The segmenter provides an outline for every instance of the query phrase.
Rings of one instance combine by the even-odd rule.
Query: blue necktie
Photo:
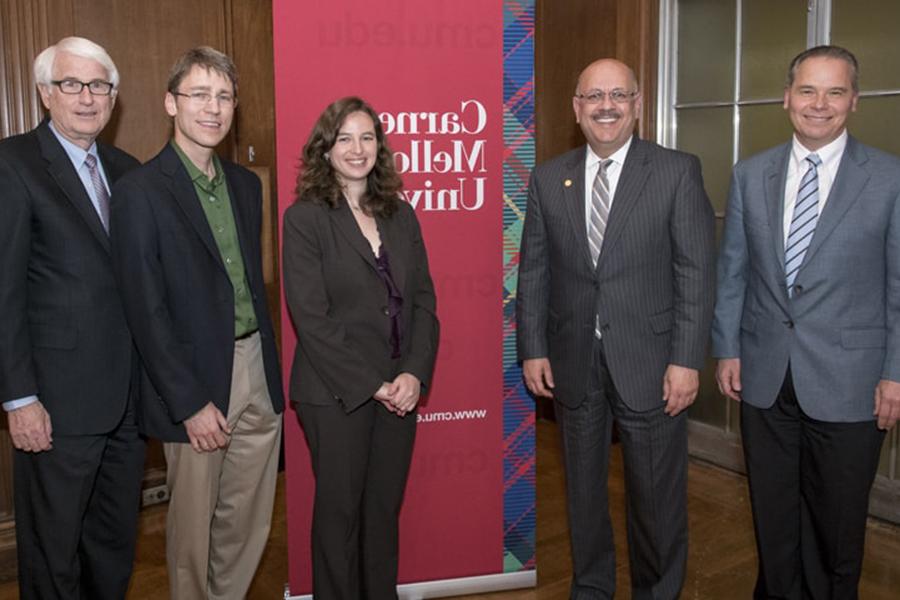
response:
[[[817,167],[823,163],[817,154],[813,153],[806,157],[809,167],[802,179],[799,188],[787,239],[785,243],[785,265],[786,283],[789,296],[793,294],[793,284],[813,236],[819,215],[819,191]]]

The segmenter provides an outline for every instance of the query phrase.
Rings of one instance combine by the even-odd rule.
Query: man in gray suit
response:
[[[713,331],[713,352],[719,359],[717,377],[722,393],[741,402],[742,433],[759,557],[755,598],[856,598],[862,560],[869,491],[875,477],[884,431],[894,425],[900,410],[900,159],[861,144],[846,132],[846,121],[858,102],[857,60],[848,50],[832,46],[820,46],[802,52],[791,63],[783,103],[795,130],[792,141],[739,162],[734,169],[719,262],[718,294]]]
[[[608,460],[612,423],[615,419],[623,445],[628,508],[627,515],[632,599],[676,598],[682,586],[687,552],[686,467],[687,440],[685,408],[693,402],[698,388],[698,372],[704,361],[714,294],[714,216],[703,187],[699,161],[693,156],[663,148],[632,135],[642,102],[633,71],[618,61],[606,59],[593,62],[580,74],[573,102],[575,117],[589,143],[536,167],[531,178],[521,249],[517,298],[518,351],[528,389],[535,395],[553,397],[562,433],[573,560],[572,598],[613,598],[615,587],[615,555],[607,498]]]

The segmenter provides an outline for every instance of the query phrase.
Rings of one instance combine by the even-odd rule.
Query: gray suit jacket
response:
[[[742,400],[763,409],[773,405],[789,364],[799,404],[808,415],[822,421],[855,422],[873,419],[874,389],[880,379],[900,380],[900,159],[866,146],[850,136],[833,185],[795,283],[795,294],[789,299],[785,282],[782,215],[790,142],[739,162],[734,169],[719,262],[719,285],[713,332],[713,353],[720,358],[741,358]]]
[[[555,397],[572,408],[584,400],[590,375],[595,316],[599,318],[606,358],[618,393],[629,407],[642,412],[662,404],[662,379],[668,363],[700,369],[704,362],[714,295],[714,215],[703,187],[700,164],[696,157],[633,138],[614,197],[603,247],[596,268],[592,266],[586,232],[584,178],[586,148],[580,147],[536,167],[530,181],[527,211],[522,237],[517,294],[517,331],[519,360],[549,357],[556,385]]]

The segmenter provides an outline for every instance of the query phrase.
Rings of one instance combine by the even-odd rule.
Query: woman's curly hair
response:
[[[375,163],[367,178],[366,191],[359,204],[364,211],[374,216],[390,216],[399,206],[402,181],[395,167],[393,155],[387,144],[379,116],[370,105],[359,97],[345,97],[334,102],[326,108],[317,121],[303,149],[301,161],[301,168],[296,187],[297,202],[308,201],[325,203],[334,208],[338,207],[343,193],[334,168],[326,155],[334,146],[340,129],[347,117],[354,112],[362,112],[368,115],[374,123],[377,145]]]

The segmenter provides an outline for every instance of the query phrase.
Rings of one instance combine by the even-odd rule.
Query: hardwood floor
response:
[[[755,577],[756,562],[745,478],[741,476],[700,462],[691,462],[689,474],[689,499],[690,549],[686,582],[682,597],[686,600],[729,600],[750,598]],[[538,587],[534,590],[522,590],[467,596],[465,600],[564,600],[568,598],[570,562],[562,468],[556,426],[548,421],[538,421]],[[900,527],[869,520],[860,597],[866,600],[896,600],[900,582]],[[149,507],[142,512],[136,564],[128,600],[159,600],[168,597],[164,553],[165,505]],[[286,540],[283,479],[280,478],[271,538],[249,596],[249,600],[275,600],[283,598],[284,583],[287,579]],[[630,596],[624,524],[624,491],[621,456],[616,446],[610,470],[610,499],[619,563],[617,574],[617,598],[627,600]],[[0,600],[13,600],[18,598],[14,582],[0,585]]]

